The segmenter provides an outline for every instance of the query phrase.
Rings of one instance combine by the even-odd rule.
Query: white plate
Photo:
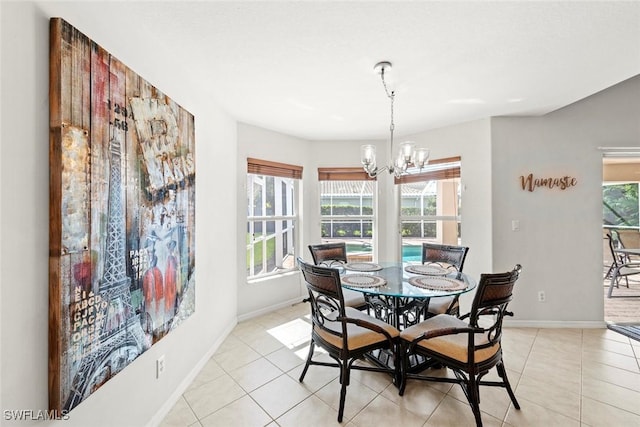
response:
[[[445,277],[425,276],[420,277],[412,277],[409,281],[410,284],[421,288],[433,290],[450,291],[454,291],[463,290],[467,287],[465,283],[461,281]]]
[[[433,265],[425,265],[417,264],[415,265],[409,265],[405,267],[405,271],[412,273],[426,275],[442,276],[446,275],[451,272],[451,271],[441,267]]]
[[[367,288],[378,287],[386,284],[386,280],[378,276],[370,275],[348,274],[341,278],[343,284],[350,286]]]
[[[380,265],[374,263],[362,262],[351,262],[353,263],[348,263],[344,265],[344,268],[348,270],[357,271],[378,271],[383,269]]]

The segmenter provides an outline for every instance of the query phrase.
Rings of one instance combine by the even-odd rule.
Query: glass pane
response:
[[[639,212],[638,183],[628,183],[624,184],[607,185],[603,186],[603,221],[604,225],[626,226],[639,227]]]
[[[373,198],[375,186],[374,181],[320,181],[321,233],[323,242],[337,242],[344,241],[347,246],[347,253],[349,261],[372,261],[373,223]],[[332,217],[349,217],[348,219],[332,218]]]
[[[249,212],[253,214],[253,216],[262,216],[263,208],[263,180],[257,176],[253,175],[249,175],[250,179],[251,186],[248,185],[248,189],[252,187],[252,191],[249,196],[250,207]]]
[[[453,245],[460,245],[460,222],[456,220],[407,220],[401,222],[402,238],[402,257],[403,261],[421,261],[422,242],[426,242]]]
[[[275,208],[276,204],[275,195],[275,177],[267,176],[265,178],[265,216],[270,216],[275,215]]]

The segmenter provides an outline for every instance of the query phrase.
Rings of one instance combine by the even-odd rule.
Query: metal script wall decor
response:
[[[50,228],[49,301],[49,408],[65,415],[195,311],[195,162],[194,117],[169,98],[64,20],[53,17],[50,22]]]
[[[577,185],[577,179],[573,177],[568,176],[553,178],[534,178],[534,174],[530,174],[526,177],[524,176],[520,176],[520,181],[522,189],[531,192],[540,187],[545,187],[550,189],[557,188],[561,190],[565,190],[576,185]]]

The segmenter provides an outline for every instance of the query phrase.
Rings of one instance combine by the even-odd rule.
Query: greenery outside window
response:
[[[319,168],[320,197],[321,235],[323,242],[345,242],[347,247],[347,256],[350,261],[373,261],[373,235],[375,220],[374,198],[376,185],[376,181],[368,176],[361,168]]]
[[[247,186],[247,233],[246,237],[247,259],[247,278],[253,279],[265,276],[273,275],[295,270],[296,244],[296,232],[298,221],[296,209],[296,201],[298,197],[299,182],[302,176],[302,167],[249,158],[248,163]]]
[[[638,228],[640,225],[638,187],[638,182],[628,183],[603,184],[603,222],[605,226],[612,227],[629,227]]]

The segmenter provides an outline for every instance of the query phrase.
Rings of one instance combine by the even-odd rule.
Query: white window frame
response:
[[[254,236],[246,245],[248,257],[247,278],[250,281],[263,278],[280,275],[297,270],[295,262],[298,252],[296,241],[299,221],[297,201],[299,197],[300,179],[286,178],[270,175],[247,173],[247,231],[248,235]],[[274,201],[282,201],[282,182],[291,181],[292,189],[292,197],[286,197],[287,211],[294,213],[290,215],[283,214],[282,204],[276,202],[274,215],[253,215],[253,208],[250,204],[254,194],[254,183],[257,178],[266,181],[267,176],[274,179]],[[275,238],[276,257],[275,268],[269,272],[267,256],[263,256],[260,272],[256,274],[249,274],[256,269],[248,267],[255,266],[255,244],[262,244],[262,254],[267,254],[268,241]],[[259,221],[262,226],[263,234],[255,239],[255,224]],[[266,234],[268,222],[273,222],[275,227],[272,233]],[[266,198],[263,194],[261,212],[266,212]],[[291,222],[291,226],[283,229],[283,221]],[[289,248],[286,254],[283,254],[285,247]],[[286,242],[284,239],[286,232]]]

